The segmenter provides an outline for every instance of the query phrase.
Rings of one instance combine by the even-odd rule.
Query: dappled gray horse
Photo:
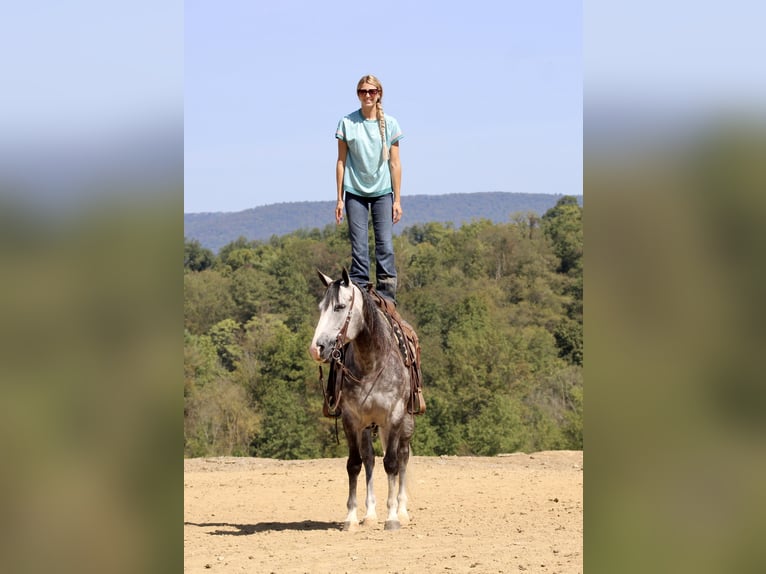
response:
[[[347,469],[349,480],[348,512],[345,523],[345,529],[355,529],[359,523],[357,512],[357,479],[364,463],[367,489],[365,523],[377,520],[373,487],[373,472],[375,461],[371,430],[374,424],[378,428],[384,452],[383,464],[388,478],[387,516],[384,529],[391,530],[400,528],[400,518],[408,522],[406,484],[406,472],[410,451],[410,442],[414,429],[414,418],[407,408],[411,385],[409,369],[403,363],[391,325],[368,293],[351,282],[345,268],[341,280],[335,280],[319,272],[320,278],[327,288],[319,307],[320,316],[309,351],[314,360],[327,363],[335,356],[336,367],[343,370],[342,397],[340,404],[341,416],[349,450]]]

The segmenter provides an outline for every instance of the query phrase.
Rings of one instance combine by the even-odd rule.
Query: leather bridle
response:
[[[340,374],[336,378],[336,389],[337,397],[335,403],[335,412],[330,414],[333,416],[338,416],[339,412],[337,410],[342,397],[344,377],[348,377],[357,382],[362,382],[352,375],[343,362],[343,348],[346,343],[346,338],[352,315],[355,299],[355,291],[352,283],[352,296],[347,315],[343,325],[336,337],[335,343],[331,352],[331,367],[330,371],[331,375],[336,368]],[[324,397],[325,405],[328,405],[329,398],[324,383],[323,370],[321,364],[319,367],[319,381]],[[337,418],[336,419],[336,442],[338,439]],[[330,382],[328,377],[328,387]]]
[[[331,354],[331,359],[342,365],[342,347],[345,345],[347,332],[352,316],[355,299],[355,290],[352,283],[351,287],[352,293],[351,302],[349,306],[348,313],[344,323],[336,338],[335,344]]]

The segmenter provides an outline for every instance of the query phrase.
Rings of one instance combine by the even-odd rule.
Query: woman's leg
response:
[[[352,261],[349,273],[351,280],[362,286],[369,284],[369,271],[370,263],[369,259],[368,226],[369,214],[368,210],[369,200],[346,192],[345,208],[349,227]]]
[[[376,290],[382,295],[395,302],[396,298],[397,277],[392,235],[393,229],[393,216],[392,212],[393,200],[393,194],[384,195],[371,200],[372,219],[375,238],[376,278]]]

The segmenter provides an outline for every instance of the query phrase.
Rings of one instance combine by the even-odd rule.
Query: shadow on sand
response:
[[[219,529],[209,533],[211,535],[234,536],[251,535],[257,533],[276,531],[312,531],[335,530],[342,530],[342,523],[338,522],[324,522],[309,520],[298,522],[262,522],[250,525],[242,524],[218,523],[202,523],[184,522],[185,526],[194,526],[204,528],[218,527],[227,529]]]

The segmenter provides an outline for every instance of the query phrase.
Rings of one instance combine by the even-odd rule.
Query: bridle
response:
[[[342,363],[342,349],[346,342],[347,331],[351,321],[355,298],[355,290],[352,284],[352,293],[351,302],[349,306],[348,313],[344,323],[341,329],[337,334],[336,339],[331,355],[331,359],[342,366],[345,369]]]
[[[355,290],[352,285],[352,294],[351,301],[346,318],[342,327],[337,334],[334,346],[331,355],[330,366],[330,377],[332,377],[334,372],[341,374],[335,376],[337,388],[337,395],[334,408],[336,411],[329,413],[336,418],[335,432],[336,436],[336,442],[340,445],[338,433],[338,421],[337,416],[341,415],[338,409],[341,401],[343,389],[343,382],[346,376],[357,382],[361,382],[357,378],[353,376],[343,362],[343,348],[346,343],[346,338],[353,311],[355,299]],[[324,383],[323,370],[321,365],[319,365],[319,383],[322,390],[325,407],[328,408],[329,400],[326,387]],[[330,381],[329,376],[328,379],[328,388]]]
[[[338,386],[337,392],[338,394],[336,405],[340,404],[343,388],[343,382],[348,379],[360,385],[363,381],[352,373],[344,363],[344,348],[347,342],[347,333],[351,320],[354,307],[356,291],[352,283],[352,295],[351,300],[346,318],[342,327],[338,333],[331,354],[331,377],[333,372],[340,373],[336,382]],[[327,398],[324,383],[322,366],[320,364],[319,369],[319,379],[326,402]],[[385,365],[383,363],[380,368],[373,378],[373,383],[376,382],[383,370]]]
[[[351,302],[349,306],[348,314],[343,325],[336,338],[335,344],[331,353],[331,361],[334,362],[336,367],[340,369],[344,376],[341,380],[340,392],[342,393],[342,384],[343,378],[347,377],[354,382],[361,384],[362,380],[353,375],[343,362],[344,358],[343,347],[347,344],[346,336],[352,315],[355,298],[355,290],[352,284],[352,295]],[[383,365],[373,377],[373,382],[377,380],[383,369]]]

